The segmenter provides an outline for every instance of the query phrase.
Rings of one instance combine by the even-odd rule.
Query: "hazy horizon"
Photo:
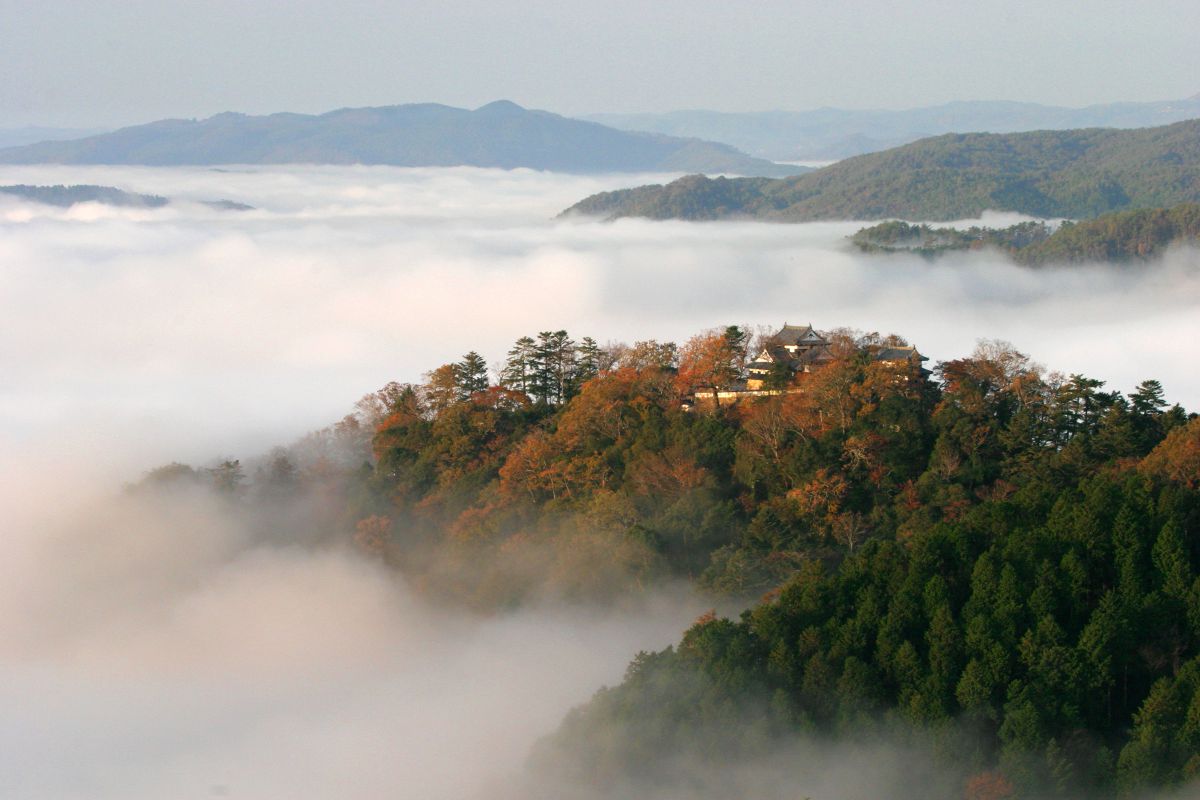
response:
[[[899,7],[878,1],[837,8],[778,0],[756,4],[752,12],[715,2],[639,4],[624,0],[592,8],[529,0],[497,6],[477,0],[450,3],[414,2],[384,6],[362,0],[346,3],[306,0],[283,9],[266,2],[193,4],[137,0],[117,5],[0,2],[10,35],[0,60],[0,126],[119,127],[164,118],[200,118],[224,111],[319,113],[337,108],[429,102],[472,108],[500,98],[566,115],[705,109],[724,111],[915,108],[959,100],[1018,101],[1079,108],[1102,103],[1174,100],[1196,94],[1200,57],[1191,33],[1200,25],[1200,6],[1175,0],[1150,7],[1128,1],[1028,3],[993,1],[964,7],[935,0]],[[1121,52],[1121,70],[1111,69],[1111,53]]]
[[[497,97],[475,105],[457,106],[437,99],[372,103],[354,106],[338,105],[303,111],[290,108],[280,108],[249,112],[236,108],[228,108],[208,113],[128,120],[104,126],[86,124],[72,125],[47,125],[37,122],[9,125],[0,124],[0,131],[18,132],[27,129],[45,129],[56,134],[54,138],[59,138],[62,132],[78,132],[81,137],[147,124],[165,119],[204,120],[225,113],[242,114],[248,116],[269,116],[277,114],[301,114],[315,116],[346,109],[387,107],[409,105],[438,105],[475,110],[496,102],[511,102],[528,110],[543,111],[579,119],[608,115],[664,114],[698,112],[708,112],[736,114],[818,112],[828,110],[867,112],[907,111],[927,108],[931,109],[961,103],[1029,104],[1049,108],[1078,110],[1124,103],[1162,103],[1200,98],[1200,92],[1188,96],[1147,98],[1143,100],[1114,99],[1080,105],[1057,104],[1007,98],[988,98],[966,97],[950,99],[935,103],[901,106],[876,105],[859,107],[828,105],[800,108],[766,107],[731,111],[714,108],[688,107],[632,110],[618,109],[585,110],[574,113],[566,113],[554,108],[533,106],[508,97]]]

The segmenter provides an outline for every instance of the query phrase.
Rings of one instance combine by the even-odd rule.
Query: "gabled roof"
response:
[[[768,348],[763,348],[763,350],[755,357],[751,363],[771,363],[775,361],[775,359]]]
[[[890,346],[881,348],[873,354],[873,359],[877,361],[883,361],[892,362],[906,360],[911,360],[926,361],[928,358],[920,354],[914,346]]]
[[[803,326],[790,325],[785,323],[783,327],[772,336],[772,341],[778,345],[791,346],[823,344],[827,343],[825,339],[809,325]]]
[[[808,364],[834,360],[827,346],[822,345],[818,347],[814,347],[802,353],[798,354],[795,358],[796,363]]]

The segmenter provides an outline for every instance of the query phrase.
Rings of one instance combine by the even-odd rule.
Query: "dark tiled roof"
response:
[[[786,324],[772,337],[772,341],[779,345],[825,344],[825,340],[810,325],[800,326]]]
[[[892,362],[906,360],[913,360],[924,361],[928,359],[917,351],[915,347],[911,346],[906,346],[902,347],[884,347],[874,353],[872,358],[876,361],[887,361]]]
[[[819,361],[825,361],[832,360],[832,356],[827,347],[823,346],[814,347],[796,355],[794,360],[799,363],[813,363]]]

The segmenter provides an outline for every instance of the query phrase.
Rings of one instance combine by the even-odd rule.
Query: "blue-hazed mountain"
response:
[[[1092,129],[1001,134],[946,134],[878,153],[854,157],[803,175],[782,179],[685,177],[664,186],[653,185],[596,194],[581,201],[563,213],[599,216],[697,220],[744,219],[791,222],[834,219],[936,221],[973,218],[988,210],[1011,211],[1039,217],[1089,218],[1112,212],[1200,202],[1200,119],[1165,126],[1132,130]]]
[[[1185,99],[1159,102],[1125,102],[1070,108],[1018,102],[968,101],[904,110],[856,110],[825,108],[806,111],[775,111],[736,113],[701,110],[685,110],[662,113],[620,114],[591,114],[584,118],[621,129],[646,131],[725,142],[751,155],[777,160],[835,160],[894,147],[931,136],[949,133],[986,132],[995,133],[1099,127],[1130,128],[1158,126],[1200,117],[1200,94]]]
[[[259,117],[227,112],[202,120],[164,120],[77,140],[48,142],[0,150],[0,163],[17,164],[42,163],[156,165],[274,164],[299,163],[522,168],[578,173],[658,171],[777,176],[796,174],[804,170],[747,156],[729,145],[650,133],[621,131],[596,123],[523,108],[511,102],[498,101],[471,111],[432,103],[338,110],[319,115],[282,113]]]

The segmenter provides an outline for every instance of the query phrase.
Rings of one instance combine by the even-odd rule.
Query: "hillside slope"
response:
[[[510,169],[519,167],[577,173],[632,171],[684,171],[779,176],[796,174],[804,170],[749,157],[727,145],[655,134],[627,132],[542,111],[528,110],[507,101],[497,101],[472,111],[432,103],[338,110],[316,116],[286,113],[258,117],[226,112],[203,120],[164,120],[73,141],[47,142],[0,150],[0,163],[126,164],[164,166],[185,165],[317,163],[411,166],[472,166]]]
[[[565,212],[613,218],[635,216],[657,219],[710,219],[743,218],[791,222],[828,219],[897,219],[931,221],[976,217],[986,210],[1012,211],[1042,217],[1087,218],[1114,211],[1175,205],[1200,200],[1200,119],[1161,127],[1127,131],[1100,129],[1003,134],[953,134],[927,139],[887,151],[853,158],[801,176],[777,180],[684,178],[667,185],[603,193],[585,199]]]

